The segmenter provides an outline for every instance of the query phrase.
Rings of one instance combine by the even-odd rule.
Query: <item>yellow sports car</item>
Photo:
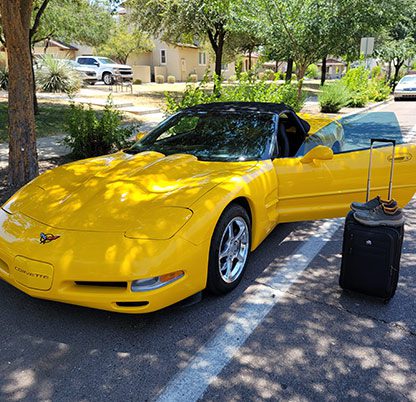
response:
[[[343,130],[339,122],[324,118],[300,117],[284,104],[218,103],[191,107],[168,118],[129,149],[110,155],[70,163],[43,174],[16,193],[0,210],[0,278],[33,297],[124,313],[141,313],[155,311],[207,289],[221,295],[234,289],[242,278],[250,252],[259,245],[278,223],[345,216],[351,202],[364,200],[369,150],[342,152]],[[416,145],[399,145],[396,152],[394,195],[402,206],[409,202],[416,190]],[[390,148],[377,148],[374,153],[373,172],[373,189],[378,194],[387,191]]]

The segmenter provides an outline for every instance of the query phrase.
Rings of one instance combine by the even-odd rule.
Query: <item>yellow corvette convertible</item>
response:
[[[218,103],[189,108],[168,118],[129,149],[110,155],[70,163],[43,174],[16,193],[0,210],[0,278],[33,297],[124,313],[141,313],[155,311],[193,295],[204,289],[219,294],[229,292],[240,283],[250,252],[259,245],[278,223],[344,216],[351,201],[364,200],[369,150],[342,152],[343,130],[338,122],[326,119],[301,118],[284,104]],[[397,146],[394,195],[402,206],[409,202],[416,190],[416,145]],[[377,195],[387,189],[390,149],[379,148],[374,152],[373,187]]]

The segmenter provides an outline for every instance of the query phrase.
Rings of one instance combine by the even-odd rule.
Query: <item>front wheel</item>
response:
[[[111,73],[104,73],[102,77],[103,81],[106,85],[112,85],[114,81],[114,79]]]
[[[246,210],[239,205],[233,204],[224,211],[219,220],[215,229],[211,242],[208,269],[207,289],[211,292],[217,294],[224,294],[229,292],[237,287],[241,280],[246,267],[251,245],[251,222]]]

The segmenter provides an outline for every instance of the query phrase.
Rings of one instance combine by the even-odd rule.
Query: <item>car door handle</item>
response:
[[[397,162],[406,162],[411,160],[412,159],[412,155],[409,153],[406,153],[402,154],[396,154],[394,158],[394,161]],[[392,157],[391,155],[387,157],[388,161],[390,162],[392,161]]]

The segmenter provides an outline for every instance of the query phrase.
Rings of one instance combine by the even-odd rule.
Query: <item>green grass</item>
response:
[[[40,113],[36,117],[36,129],[37,137],[44,137],[56,135],[64,133],[64,125],[65,115],[69,108],[69,104],[39,102],[39,109]],[[7,102],[1,100],[0,105],[0,142],[7,141],[8,137],[7,127],[8,123],[7,106]]]

